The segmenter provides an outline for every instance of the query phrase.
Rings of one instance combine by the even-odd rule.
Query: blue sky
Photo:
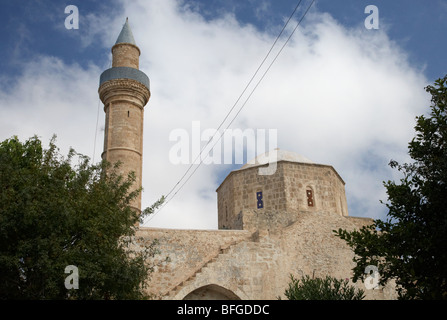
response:
[[[102,149],[104,117],[97,95],[98,76],[110,65],[110,48],[114,43],[127,16],[136,41],[141,50],[140,67],[151,79],[152,98],[145,110],[143,205],[149,205],[173,186],[189,166],[169,164],[169,151],[173,144],[168,135],[175,129],[191,130],[192,121],[200,121],[202,129],[216,128],[231,107],[262,60],[297,3],[289,0],[210,0],[178,1],[170,0],[60,1],[40,0],[21,2],[3,0],[0,5],[2,47],[0,51],[0,140],[16,135],[23,140],[37,133],[46,142],[55,132],[63,154],[70,146],[98,161]],[[387,166],[390,159],[407,162],[407,144],[414,134],[414,117],[428,110],[429,98],[422,88],[447,73],[446,58],[447,0],[416,1],[394,0],[317,0],[300,27],[232,126],[243,130],[249,128],[278,129],[278,147],[302,154],[318,163],[331,164],[345,180],[350,215],[385,218],[386,210],[379,200],[387,200],[382,181],[400,177]],[[217,210],[215,190],[230,170],[241,165],[203,165],[184,188],[148,225],[164,227],[215,228]],[[364,25],[366,5],[376,5],[379,11],[379,30],[367,30]],[[79,10],[79,29],[66,29],[64,23],[67,15],[64,10],[67,5],[76,5]],[[279,44],[281,45],[310,2],[304,1]]]
[[[90,35],[95,27],[94,23],[85,22],[85,15],[119,15],[124,4],[119,3],[90,0],[86,1],[58,1],[52,0],[17,2],[3,0],[0,5],[0,16],[3,26],[0,30],[3,45],[0,51],[0,66],[2,74],[11,77],[20,72],[21,60],[30,59],[39,54],[55,55],[68,63],[76,62],[82,65],[90,63],[100,64],[107,52],[102,43],[94,42],[95,36],[87,46],[80,38]],[[321,0],[315,2],[313,9],[329,13],[340,23],[349,27],[362,25],[367,15],[363,13],[366,6],[372,4],[378,7],[381,27],[386,29],[388,36],[407,52],[412,63],[425,67],[425,74],[430,81],[439,78],[447,68],[447,62],[442,53],[446,48],[447,14],[447,1],[439,0],[396,0],[392,1],[382,0]],[[240,1],[236,0],[192,0],[182,2],[193,7],[206,19],[212,19],[225,12],[232,12],[238,21],[245,24],[252,24],[261,30],[282,26],[285,17],[290,16],[298,1],[284,0],[269,1],[255,0]],[[80,11],[80,29],[75,32],[64,28],[64,21],[67,15],[63,11],[68,4],[76,5]],[[304,0],[303,5],[310,3]]]

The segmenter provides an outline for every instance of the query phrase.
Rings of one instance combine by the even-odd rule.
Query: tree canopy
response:
[[[328,276],[324,278],[311,278],[307,275],[300,278],[302,279],[296,279],[293,275],[289,275],[291,280],[288,287],[284,293],[288,300],[362,300],[365,296],[363,290],[359,289],[352,285],[350,285],[348,279],[343,280]]]
[[[149,214],[162,202],[163,198],[151,207],[146,209],[141,216],[129,206],[130,201],[137,196],[141,189],[130,191],[135,178],[134,172],[125,177],[116,173],[120,163],[113,165],[104,162],[94,165],[89,164],[89,159],[71,149],[66,157],[61,156],[55,144],[55,137],[50,141],[48,149],[43,149],[41,141],[34,136],[23,143],[16,137],[0,142],[0,299],[138,299],[144,297],[144,291],[152,266],[145,261],[156,253],[155,243],[146,243],[142,250],[136,250],[132,244],[139,240],[135,237],[136,225],[142,216]],[[67,289],[64,281],[68,275],[64,269],[69,265],[78,267],[79,289]]]
[[[386,221],[374,220],[373,224],[358,231],[350,232],[341,229],[335,232],[353,248],[355,255],[354,281],[365,276],[364,271],[366,266],[373,265],[378,267],[382,286],[390,279],[395,279],[400,299],[447,299],[447,104],[447,76],[424,88],[432,96],[429,116],[420,115],[416,119],[415,136],[408,145],[409,153],[414,162],[401,164],[393,160],[389,165],[404,174],[399,183],[392,181],[383,182],[389,196],[386,205],[389,210]]]

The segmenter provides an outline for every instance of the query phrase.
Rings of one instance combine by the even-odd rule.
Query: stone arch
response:
[[[206,285],[195,289],[186,295],[182,300],[241,300],[241,298],[237,296],[234,292],[216,284],[209,284],[211,285]]]

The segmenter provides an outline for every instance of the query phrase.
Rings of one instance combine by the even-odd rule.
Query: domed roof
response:
[[[291,162],[304,163],[308,163],[313,164],[314,162],[307,158],[301,155],[294,152],[283,150],[278,148],[264,153],[249,161],[243,166],[240,168],[242,169],[254,167],[272,162],[287,161]]]

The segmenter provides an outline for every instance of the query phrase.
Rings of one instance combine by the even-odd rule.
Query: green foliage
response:
[[[362,300],[364,297],[364,291],[360,289],[356,289],[354,286],[350,285],[348,280],[340,280],[334,277],[326,276],[324,279],[318,278],[311,279],[308,275],[300,278],[302,279],[297,279],[292,275],[290,275],[291,281],[288,288],[285,291],[285,296],[290,300]]]
[[[395,278],[400,299],[447,299],[447,105],[447,76],[435,82],[435,86],[427,86],[426,91],[432,95],[430,117],[422,115],[416,118],[416,135],[409,144],[409,154],[415,162],[401,165],[394,161],[390,161],[390,166],[403,173],[403,178],[397,183],[390,181],[384,183],[388,196],[388,217],[387,221],[375,220],[373,225],[365,227],[358,231],[350,232],[341,229],[335,232],[341,239],[346,240],[356,254],[354,261],[357,265],[354,269],[354,281],[365,276],[364,270],[367,265],[378,265],[381,285]]]
[[[71,150],[66,158],[60,156],[53,136],[48,149],[44,149],[39,139],[35,136],[22,144],[15,136],[0,143],[0,299],[143,299],[143,291],[152,267],[144,263],[146,259],[156,254],[155,243],[147,244],[146,249],[140,252],[133,251],[131,244],[136,241],[135,230],[139,215],[128,206],[141,190],[129,191],[135,179],[133,172],[125,178],[117,174],[118,165],[112,166],[104,162],[97,165],[89,165],[89,159]],[[67,265],[76,265],[79,271],[79,289],[65,289],[64,281],[67,276],[64,272]],[[164,200],[162,199],[142,214],[148,214]],[[72,167],[72,162],[77,160],[77,164]]]

